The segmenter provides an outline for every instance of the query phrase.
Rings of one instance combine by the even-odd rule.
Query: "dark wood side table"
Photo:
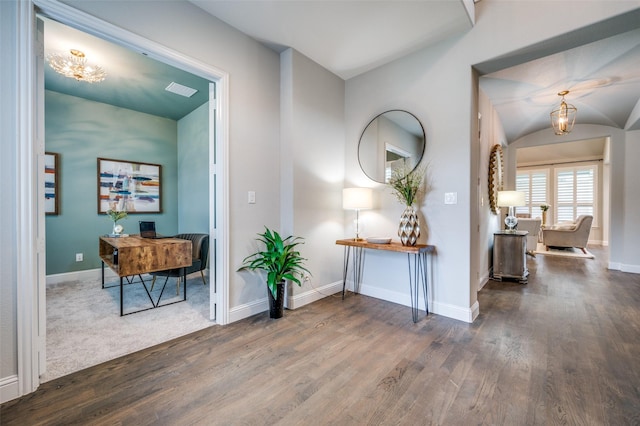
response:
[[[494,232],[493,263],[493,279],[499,281],[505,278],[513,278],[524,284],[528,283],[528,276],[529,274],[526,263],[526,241],[527,231],[505,231]]]
[[[365,240],[344,239],[342,240],[337,240],[335,244],[345,246],[343,272],[343,285],[342,296],[344,300],[351,247],[354,251],[354,265],[353,269],[354,279],[354,292],[358,293],[360,288],[362,277],[362,271],[364,263],[364,249],[380,250],[407,254],[409,273],[409,287],[410,291],[413,323],[417,323],[419,318],[418,299],[418,287],[420,282],[422,285],[426,315],[428,315],[428,256],[435,250],[435,246],[430,245],[418,244],[414,246],[404,246],[398,242],[392,242],[388,244],[380,244],[370,243]]]

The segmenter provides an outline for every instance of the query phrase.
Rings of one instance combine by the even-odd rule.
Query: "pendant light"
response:
[[[565,95],[570,93],[567,89],[558,93],[558,96],[561,96],[561,102],[559,107],[553,110],[550,114],[552,126],[556,135],[562,135],[570,133],[572,131],[575,121],[577,111],[576,107],[565,102]]]

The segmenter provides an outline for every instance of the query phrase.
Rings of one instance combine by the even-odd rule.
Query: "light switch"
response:
[[[250,204],[254,204],[256,203],[255,192],[256,191],[248,191],[248,203]]]
[[[445,197],[444,202],[446,204],[457,204],[457,192],[447,192],[449,193],[445,193]]]

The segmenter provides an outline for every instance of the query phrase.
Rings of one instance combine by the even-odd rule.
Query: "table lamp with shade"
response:
[[[356,210],[356,235],[354,240],[361,240],[359,233],[359,211],[365,209],[371,209],[373,206],[372,188],[345,188],[343,191],[343,208],[346,210]]]
[[[514,213],[514,208],[520,206],[525,206],[526,204],[525,193],[520,191],[499,191],[497,199],[497,207],[509,207],[508,215],[505,219],[505,224],[509,231],[515,231],[518,221]]]

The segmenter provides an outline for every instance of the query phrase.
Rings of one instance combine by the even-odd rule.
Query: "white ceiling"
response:
[[[292,47],[345,80],[452,36],[470,30],[472,24],[462,0],[415,0],[411,1],[377,0],[340,0],[336,1],[316,0],[189,0],[194,4],[232,26],[279,51]]]

